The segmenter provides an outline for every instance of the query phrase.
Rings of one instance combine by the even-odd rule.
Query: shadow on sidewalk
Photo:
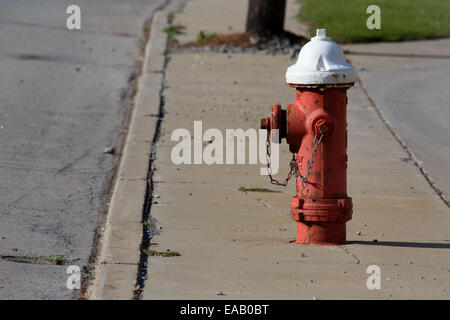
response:
[[[410,242],[388,241],[376,241],[378,242],[370,241],[348,241],[347,244],[357,244],[364,245],[381,246],[402,247],[428,248],[443,249],[450,249],[450,243],[447,244],[443,243],[426,243]]]

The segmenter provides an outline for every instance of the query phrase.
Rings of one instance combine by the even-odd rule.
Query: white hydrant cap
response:
[[[340,46],[326,36],[326,29],[317,29],[317,34],[307,43],[303,47],[300,52],[296,63],[288,68],[286,74],[286,81],[290,84],[335,84],[354,83],[357,79],[357,75],[355,67],[347,63],[342,50]]]

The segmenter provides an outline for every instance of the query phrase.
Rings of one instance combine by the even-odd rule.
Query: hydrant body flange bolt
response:
[[[356,82],[356,72],[354,67],[346,62],[341,48],[325,36],[325,30],[319,29],[316,36],[301,49],[297,63],[289,68],[286,74],[287,84],[296,89],[296,102],[288,105],[285,112],[279,105],[272,106],[271,117],[261,120],[261,129],[280,129],[279,140],[286,138],[291,152],[295,154],[297,191],[291,202],[291,216],[297,223],[297,243],[306,244],[343,244],[346,240],[346,222],[352,218],[352,200],[347,195],[347,182],[346,178],[347,164],[347,124],[346,120],[347,90]]]

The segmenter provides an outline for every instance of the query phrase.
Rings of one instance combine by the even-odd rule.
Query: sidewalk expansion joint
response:
[[[159,108],[157,114],[146,115],[157,118],[155,131],[151,143],[151,152],[148,161],[149,161],[147,177],[147,182],[145,194],[145,199],[142,214],[142,221],[141,221],[143,230],[142,239],[140,246],[140,255],[136,283],[133,293],[133,300],[140,300],[142,296],[147,278],[148,270],[148,263],[149,249],[151,244],[151,240],[154,235],[159,233],[157,232],[155,224],[155,220],[151,215],[151,210],[153,202],[153,193],[154,187],[153,174],[155,170],[154,162],[156,159],[156,146],[160,138],[162,121],[164,117],[165,105],[164,91],[166,88],[164,84],[166,73],[166,67],[169,60],[166,54],[167,48],[167,36],[164,32],[164,36],[166,40],[163,56],[163,64],[161,70],[151,70],[148,72],[155,74],[161,74],[161,84],[159,92]],[[155,13],[155,14],[166,9],[172,0],[167,0]],[[168,16],[167,13],[164,17],[167,23]],[[160,34],[164,31],[158,30]],[[152,23],[158,23],[153,20]]]
[[[100,264],[107,265],[136,265],[137,267],[138,263],[128,262],[110,262],[104,261]]]
[[[143,290],[145,286],[145,280],[147,279],[148,257],[148,251],[152,237],[157,233],[154,220],[151,216],[151,210],[153,202],[153,196],[154,184],[153,180],[154,166],[154,162],[156,159],[156,145],[159,139],[161,130],[161,126],[164,116],[164,106],[165,102],[163,94],[164,88],[162,85],[160,92],[160,102],[158,118],[156,125],[155,133],[151,144],[152,148],[150,157],[149,158],[149,168],[144,206],[142,215],[143,235],[140,250],[140,258],[138,266],[138,272],[136,285],[138,288],[135,292],[134,297],[135,301],[141,299]],[[163,72],[162,80],[164,83],[165,77],[165,72]],[[165,59],[164,67],[166,67],[167,59]]]

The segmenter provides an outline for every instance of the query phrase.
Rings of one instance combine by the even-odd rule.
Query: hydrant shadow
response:
[[[450,249],[450,243],[446,244],[447,243],[427,243],[411,242],[389,241],[347,241],[346,245],[347,244],[356,244],[365,245],[380,246],[403,247],[427,248],[442,249]]]

